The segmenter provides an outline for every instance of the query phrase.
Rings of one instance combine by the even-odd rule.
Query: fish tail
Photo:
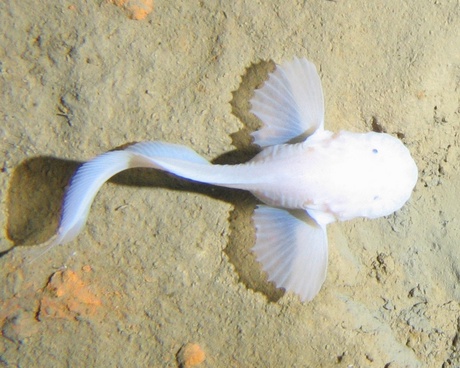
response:
[[[141,142],[128,147],[123,150],[111,151],[100,155],[80,166],[71,179],[64,197],[59,228],[56,235],[46,243],[50,246],[66,244],[76,238],[86,223],[91,205],[98,191],[107,180],[121,171],[132,168],[152,168],[162,170],[190,180],[205,182],[219,181],[213,170],[214,166],[191,149],[183,146],[161,142]]]

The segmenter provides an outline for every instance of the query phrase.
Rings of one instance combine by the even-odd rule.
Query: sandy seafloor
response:
[[[101,1],[0,1],[0,143],[0,217],[1,227],[0,250],[5,252],[0,261],[0,367],[177,367],[179,349],[189,342],[198,344],[206,354],[205,367],[460,367],[460,197],[460,4],[459,0],[295,1],[156,1],[154,10],[145,20],[130,20],[118,6]],[[190,146],[205,157],[220,163],[241,162],[253,156],[249,133],[260,123],[250,115],[248,101],[275,64],[297,57],[308,57],[317,65],[324,87],[327,130],[364,132],[379,128],[402,139],[413,155],[419,168],[419,180],[410,201],[394,215],[376,220],[360,219],[328,226],[330,256],[327,279],[318,296],[311,303],[301,303],[297,296],[277,290],[266,279],[250,250],[255,240],[251,214],[258,201],[248,193],[188,183],[157,172],[140,170],[122,173],[103,186],[92,207],[87,226],[74,242],[55,248],[28,264],[21,260],[38,252],[36,245],[51,237],[56,230],[64,187],[78,163],[127,143],[145,140],[161,140]]]

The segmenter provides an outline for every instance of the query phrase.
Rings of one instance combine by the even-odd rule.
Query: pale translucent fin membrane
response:
[[[306,137],[319,129],[323,129],[324,121],[324,106],[321,82],[314,64],[305,59],[296,58],[292,61],[278,66],[270,76],[261,89],[255,91],[255,95],[251,100],[252,107],[251,112],[259,118],[264,124],[261,129],[253,133],[254,142],[262,147],[286,143],[301,136]]]
[[[49,251],[54,246],[59,244],[60,239],[57,233],[51,238],[49,239],[45,242],[34,246],[32,249],[25,253],[23,260],[26,264],[29,264],[34,262]]]
[[[166,171],[177,176],[194,181],[211,184],[230,187],[236,187],[245,189],[245,183],[241,184],[240,182],[248,179],[247,172],[251,172],[249,168],[243,169],[243,165],[213,165],[204,158],[188,147],[160,142],[142,142],[129,147],[126,149],[136,155],[136,160],[140,166],[154,168]]]
[[[121,171],[131,168],[140,167],[153,168],[170,171],[185,176],[192,173],[194,166],[209,167],[209,162],[187,147],[160,142],[143,142],[130,146],[124,150],[107,152],[83,164],[75,173],[71,180],[64,197],[60,223],[57,234],[46,243],[47,250],[55,245],[68,243],[80,233],[86,222],[90,208],[95,196],[103,184],[111,177]]]
[[[210,163],[204,158],[191,149],[187,147],[180,145],[156,141],[157,142],[141,142],[128,147],[125,150],[146,156],[152,159],[159,159],[163,158],[175,160],[186,161],[190,163],[203,164],[209,165]]]
[[[61,219],[57,235],[51,239],[50,246],[67,243],[74,239],[80,232],[86,222],[90,208],[95,196],[102,185],[111,177],[121,171],[133,167],[131,160],[134,154],[124,151],[112,151],[101,155],[83,164],[76,172],[72,178],[64,197]]]
[[[327,236],[325,228],[319,225],[302,210],[288,210],[266,206],[257,206],[253,217],[256,229],[256,244],[253,249],[264,270],[268,273],[269,281],[273,281],[277,287],[282,287],[299,295],[302,301],[311,301],[319,291],[326,277],[328,254]]]

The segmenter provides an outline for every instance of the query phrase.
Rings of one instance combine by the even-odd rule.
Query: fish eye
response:
[[[373,150],[372,148],[372,153],[377,154],[379,152],[378,149],[374,148]]]

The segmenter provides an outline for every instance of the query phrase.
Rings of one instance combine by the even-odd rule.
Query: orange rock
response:
[[[206,357],[204,352],[198,344],[188,343],[179,350],[178,357],[178,361],[180,366],[184,368],[190,368],[200,364],[204,361]]]
[[[108,0],[108,2],[112,3],[117,6],[122,8],[125,11],[129,18],[136,20],[141,20],[147,17],[153,10],[154,4],[154,0]]]
[[[87,317],[93,316],[102,304],[101,300],[94,294],[90,291],[88,287],[74,271],[68,270],[56,272],[51,278],[44,291],[44,295],[40,301],[38,317],[40,320],[44,318],[56,318],[73,320],[80,316]]]

